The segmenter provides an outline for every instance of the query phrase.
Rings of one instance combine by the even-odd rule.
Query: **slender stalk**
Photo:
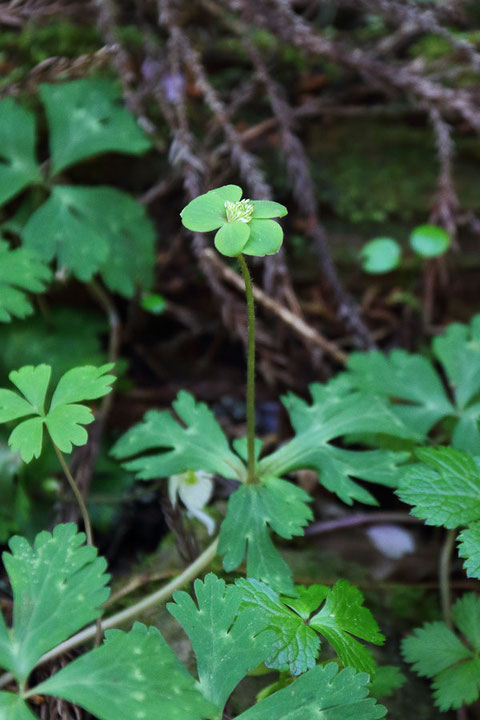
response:
[[[121,326],[120,319],[114,304],[107,292],[96,281],[92,280],[88,286],[91,294],[103,309],[108,320],[110,330],[108,354],[109,362],[116,363],[119,353],[121,337]],[[111,393],[107,397],[110,397]]]
[[[255,315],[253,291],[251,278],[246,261],[240,253],[237,257],[244,280],[247,305],[248,329],[247,364],[247,446],[248,453],[247,470],[247,483],[254,483],[258,482],[255,474]]]
[[[51,438],[52,444],[57,455],[58,459],[73,493],[79,506],[83,521],[85,530],[87,544],[93,547],[93,534],[90,520],[87,508],[83,497],[73,477],[62,453]],[[95,647],[97,647],[101,644],[102,632],[101,620],[97,618],[95,626]]]
[[[101,621],[102,631],[116,627],[128,621],[157,604],[165,602],[170,598],[175,591],[200,575],[203,570],[210,565],[217,552],[218,538],[216,538],[204,551],[200,556],[181,573],[163,587],[144,598],[137,603]],[[38,661],[37,666],[60,656],[66,652],[95,638],[96,632],[96,625],[91,625],[47,653]],[[8,684],[14,677],[8,673],[0,677],[0,688]],[[28,694],[35,694],[33,689]]]
[[[87,542],[88,545],[93,545],[93,534],[87,508],[83,497],[73,477],[62,453],[52,439],[52,443],[62,468],[80,509],[84,525]]]
[[[453,551],[455,546],[456,534],[456,530],[449,530],[446,535],[440,556],[439,563],[439,579],[442,613],[446,624],[451,628],[453,627],[451,611],[451,562]]]

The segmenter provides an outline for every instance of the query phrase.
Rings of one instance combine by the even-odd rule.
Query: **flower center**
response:
[[[227,222],[231,223],[239,221],[246,223],[250,222],[254,210],[254,206],[249,199],[244,199],[237,202],[225,201],[225,209]]]

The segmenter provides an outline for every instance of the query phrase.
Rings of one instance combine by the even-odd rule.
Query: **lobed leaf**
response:
[[[4,621],[0,618],[0,665],[11,671],[19,682],[23,683],[42,655],[62,642],[100,615],[100,607],[108,597],[106,563],[103,558],[98,558],[96,548],[83,545],[85,538],[84,533],[78,533],[75,525],[71,523],[56,526],[52,534],[45,531],[37,535],[33,547],[23,538],[17,536],[11,539],[9,545],[11,553],[3,553],[3,561],[11,583],[14,603],[12,629],[8,633]]]
[[[375,663],[370,653],[354,636],[378,645],[383,644],[384,638],[372,614],[363,604],[363,596],[359,589],[353,586],[346,580],[339,580],[327,595],[325,603],[310,621],[310,626],[325,637],[334,648],[345,666],[352,666],[357,670],[366,672],[372,675],[375,673]]]
[[[35,156],[35,118],[33,114],[19,106],[12,98],[0,100],[0,205],[4,204],[28,186],[43,181]]]
[[[105,78],[84,78],[66,83],[40,85],[40,96],[45,107],[50,133],[50,147],[52,174],[56,174],[72,164],[98,154],[115,151],[135,155],[143,153],[151,147],[151,143],[134,118],[124,106],[118,86]]]
[[[452,443],[455,448],[480,456],[480,315],[476,315],[467,326],[456,323],[449,326],[444,333],[433,340],[433,352],[446,376],[448,391],[436,369],[429,360],[419,355],[408,353],[402,350],[395,350],[386,356],[376,351],[368,353],[353,353],[348,360],[349,376],[354,387],[390,399],[392,411],[413,431],[424,437],[433,430],[439,422],[449,419],[452,424]],[[450,395],[454,398],[454,403],[449,400]]]
[[[469,704],[478,699],[480,692],[480,660],[477,655],[480,648],[480,599],[475,593],[469,593],[460,598],[452,608],[452,617],[456,626],[472,645],[473,650],[469,647],[443,622],[427,623],[421,628],[415,629],[414,633],[405,639],[402,644],[402,652],[406,661],[413,664],[413,668],[419,675],[433,678],[435,704],[443,711],[460,708],[463,704]]]
[[[235,584],[240,588],[242,595],[242,609],[255,609],[262,614],[266,626],[275,633],[275,640],[271,642],[268,655],[264,661],[266,667],[283,672],[289,671],[293,675],[299,675],[314,667],[320,646],[320,641],[315,631],[305,623],[312,611],[317,609],[328,592],[328,588],[321,586],[311,586],[321,590],[321,595],[315,599],[314,606],[305,619],[287,606],[297,602],[305,606],[306,602],[305,593],[301,594],[301,599],[282,600],[277,592],[264,583],[253,579],[238,579]]]
[[[473,458],[467,453],[452,448],[442,447],[440,448],[421,448],[416,451],[416,455],[423,462],[409,468],[403,476],[398,493],[401,500],[413,505],[412,514],[425,520],[429,525],[442,525],[447,528],[455,528],[480,519],[480,468]]]
[[[26,366],[17,371],[12,371],[9,376],[12,382],[20,391],[24,397],[10,390],[0,389],[0,422],[6,422],[30,415],[37,416],[21,422],[10,434],[9,443],[13,450],[19,451],[24,462],[30,462],[33,457],[39,457],[42,449],[43,435],[43,426],[46,425],[52,440],[61,451],[70,453],[73,445],[84,445],[87,441],[87,433],[82,426],[91,423],[94,418],[90,408],[76,404],[77,401],[94,399],[106,395],[110,390],[115,377],[106,373],[114,367],[110,362],[100,367],[86,366],[67,371],[60,379],[47,412],[45,412],[45,402],[51,374],[51,366],[43,364],[36,367]]]
[[[246,471],[244,465],[238,456],[231,451],[227,440],[212,411],[203,403],[198,402],[188,392],[180,391],[173,405],[174,410],[184,425],[177,421],[169,411],[149,411],[142,422],[134,426],[117,441],[112,450],[112,455],[121,460],[139,456],[124,463],[124,467],[136,473],[138,478],[147,479],[170,476],[191,470],[215,473],[227,478],[244,479]]]
[[[287,594],[294,594],[291,571],[276,549],[270,536],[269,527],[280,536],[286,539],[303,534],[303,528],[313,516],[307,504],[311,498],[304,491],[291,483],[274,477],[263,478],[261,483],[243,485],[232,494],[228,503],[227,514],[221,526],[218,550],[224,557],[223,566],[228,573],[240,565],[246,554],[247,558],[247,576],[260,579],[269,584],[277,591]]]
[[[458,548],[460,557],[465,559],[464,567],[469,577],[480,579],[480,522],[473,523],[459,534],[458,538],[460,542]]]
[[[318,473],[320,482],[330,491],[336,493],[344,503],[351,504],[355,500],[370,504],[376,504],[375,498],[364,488],[354,481],[352,477],[394,486],[398,475],[398,464],[407,459],[407,454],[381,450],[375,451],[349,451],[330,444],[334,440],[353,433],[374,433],[379,432],[400,437],[408,437],[412,434],[387,406],[381,398],[352,390],[350,380],[344,375],[324,385],[315,384],[310,387],[314,403],[309,405],[293,394],[287,395],[283,400],[296,433],[295,437],[272,454],[261,460],[258,466],[260,477],[272,475],[279,477],[289,472],[308,467]]]
[[[155,627],[148,628],[137,622],[128,634],[118,630],[107,631],[104,644],[77,659],[33,689],[32,693],[53,695],[79,705],[102,720],[201,720],[211,717],[217,709],[201,695],[194,680],[182,665]]]
[[[254,609],[239,614],[242,595],[238,587],[226,586],[224,581],[209,573],[203,581],[196,579],[194,586],[197,603],[186,593],[177,591],[174,595],[174,602],[167,605],[169,611],[183,627],[191,642],[195,653],[201,690],[206,698],[215,704],[221,713],[228,698],[233,690],[246,675],[265,659],[274,636],[272,632],[265,632],[265,626],[261,613]]]
[[[25,291],[40,293],[44,291],[52,276],[50,269],[37,255],[24,248],[10,249],[9,244],[0,239],[0,322],[8,322],[14,317],[22,319],[33,313],[33,307]]]
[[[317,666],[283,689],[268,697],[238,716],[238,720],[296,720],[300,718],[304,720],[373,720],[386,716],[386,708],[377,704],[373,698],[369,698],[367,685],[369,678],[367,674],[357,673],[350,667],[339,672],[336,663],[330,663],[325,666]]]
[[[46,261],[56,258],[60,266],[66,268],[81,281],[89,282],[94,274],[100,272],[108,288],[127,297],[132,297],[137,286],[149,290],[153,280],[155,231],[143,207],[127,193],[108,187],[86,187],[62,185],[54,187],[49,198],[30,218],[23,229],[22,236],[25,247],[35,251]]]

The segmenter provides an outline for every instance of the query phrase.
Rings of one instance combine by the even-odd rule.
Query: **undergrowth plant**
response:
[[[374,700],[400,686],[404,679],[395,667],[379,667],[369,645],[381,645],[385,640],[359,589],[341,578],[332,586],[298,586],[276,540],[301,536],[312,517],[310,496],[292,480],[291,473],[304,469],[314,470],[322,486],[344,503],[376,504],[374,485],[396,488],[402,476],[400,498],[417,506],[417,516],[447,527],[464,526],[461,549],[469,572],[479,574],[480,470],[466,451],[477,454],[480,378],[477,341],[480,323],[476,317],[470,327],[455,325],[434,342],[434,353],[450,386],[450,393],[430,360],[400,351],[352,355],[347,370],[326,383],[311,385],[311,403],[289,393],[283,400],[293,428],[293,437],[269,453],[255,435],[255,323],[252,282],[245,255],[262,257],[279,251],[284,233],[276,219],[287,212],[278,202],[243,200],[241,187],[228,185],[195,198],[181,213],[183,225],[194,232],[216,231],[215,246],[224,256],[236,258],[244,279],[248,317],[246,437],[229,442],[212,410],[182,390],[170,410],[151,410],[116,442],[111,452],[137,480],[168,479],[172,498],[180,497],[191,513],[202,519],[216,476],[236,483],[217,537],[191,565],[164,587],[98,624],[107,595],[105,565],[95,551],[87,508],[63,454],[87,442],[86,426],[94,419],[85,402],[107,395],[113,382],[112,365],[75,367],[62,375],[51,393],[49,365],[25,366],[9,374],[14,389],[0,389],[0,422],[9,424],[9,445],[27,464],[41,453],[46,432],[82,512],[88,543],[71,523],[38,534],[32,547],[24,538],[14,537],[4,558],[13,593],[13,619],[10,627],[0,618],[0,664],[9,673],[0,679],[0,707],[0,718],[19,720],[35,717],[31,698],[50,694],[77,704],[102,720],[183,720],[187,718],[221,720],[230,695],[247,674],[265,669],[279,672],[277,678],[260,692],[257,703],[237,717],[243,720],[291,720],[298,717],[321,717],[330,720],[372,720],[386,716],[386,709]],[[429,628],[404,642],[405,658],[440,684],[451,665],[462,662],[457,689],[439,698],[440,708],[456,707],[476,694],[468,683],[476,671],[478,643],[473,632],[480,606],[467,595],[454,606],[451,616],[472,645],[467,647],[446,624],[438,623],[432,631],[440,656],[429,665],[425,657]],[[187,671],[157,630],[137,623],[129,633],[111,629],[174,595],[168,609],[190,639],[196,661],[196,677]],[[96,636],[100,629],[108,630],[104,643],[79,657],[44,681],[37,682],[35,667]],[[454,465],[459,479],[467,473],[476,508],[466,512],[463,498],[457,505],[448,491],[448,510],[443,510],[442,482],[448,489]],[[432,431],[435,438],[451,439],[457,450],[421,450],[418,455],[429,467],[407,464],[416,443],[424,443]],[[238,575],[231,583],[212,573],[198,579],[219,553],[225,572]],[[178,589],[195,578],[194,597]],[[65,167],[60,149],[53,161],[53,168]]]
[[[109,360],[117,363],[117,372],[121,371],[118,355],[120,321],[111,292],[129,298],[139,294],[145,311],[158,313],[163,307],[161,296],[148,294],[153,281],[155,231],[143,205],[128,192],[104,185],[78,185],[75,172],[80,163],[88,177],[95,177],[89,169],[97,158],[109,153],[140,155],[151,149],[151,142],[124,105],[118,87],[112,80],[99,77],[39,86],[39,97],[29,101],[36,113],[11,98],[0,100],[0,343],[2,350],[0,361],[0,384],[4,384],[12,367],[41,365],[47,357],[55,381],[74,365],[100,365]],[[0,516],[0,540],[5,541],[12,531],[31,532],[49,521],[49,509],[56,492],[50,477],[57,459],[47,452],[31,471],[15,461],[15,455],[8,451],[5,437],[0,435],[0,491],[4,500]],[[48,291],[54,292],[72,280],[81,282],[106,317],[103,321],[94,313],[50,306]],[[126,475],[118,473],[117,496],[127,484]],[[109,332],[108,354],[103,351],[99,336]],[[106,517],[105,512],[94,513],[94,521]]]
[[[458,550],[468,577],[480,579],[480,465],[478,456],[449,447],[417,449],[416,456],[420,462],[410,467],[403,478],[398,493],[401,499],[413,506],[412,514],[424,520],[427,524],[447,528],[447,552],[443,559],[446,580],[443,602],[445,620],[429,623],[417,629],[403,641],[403,655],[418,674],[432,679],[435,703],[440,710],[457,709],[478,700],[480,693],[480,597],[471,591],[460,597],[451,608],[450,588],[448,584],[450,555],[458,538]]]

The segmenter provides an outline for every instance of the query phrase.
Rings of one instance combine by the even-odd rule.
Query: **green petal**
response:
[[[215,236],[215,246],[220,253],[227,256],[237,256],[242,250],[248,241],[250,234],[250,225],[240,221],[233,223],[226,223],[219,229]]]
[[[224,201],[220,195],[211,191],[207,193],[199,196],[193,200],[185,207],[181,213],[182,223],[188,229],[197,232],[206,232],[218,229],[226,222]]]
[[[251,201],[254,206],[253,218],[260,219],[280,217],[284,217],[288,212],[285,206],[272,201]]]
[[[226,222],[225,209],[225,201],[238,202],[242,194],[242,190],[239,186],[233,185],[227,185],[210,191],[205,194],[199,196],[193,200],[182,210],[181,215],[183,225],[188,229],[197,232],[206,232],[218,229]]]
[[[221,197],[223,201],[238,202],[241,198],[243,191],[239,186],[231,184],[233,185],[228,185],[209,191],[215,193]]]
[[[247,243],[243,248],[242,252],[248,255],[262,256],[276,253],[281,246],[283,238],[283,231],[280,225],[276,221],[265,219],[252,220],[249,224],[250,230],[250,237]]]

